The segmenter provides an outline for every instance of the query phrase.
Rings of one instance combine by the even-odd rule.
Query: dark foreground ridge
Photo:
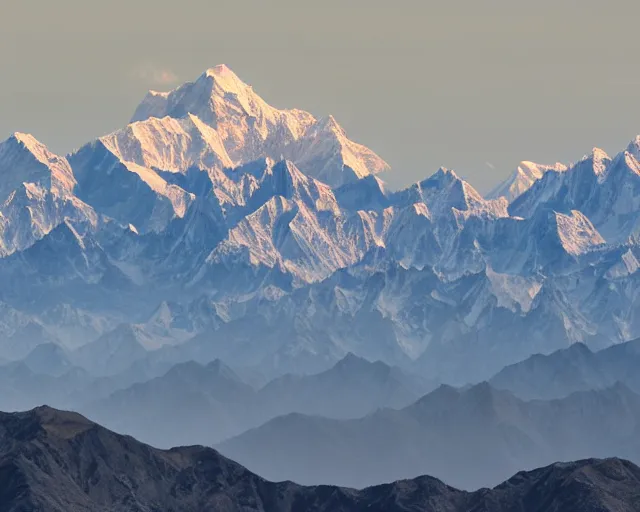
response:
[[[44,512],[177,512],[226,511],[305,512],[323,511],[340,512],[362,511],[373,512],[413,511],[434,512],[527,512],[531,511],[594,512],[628,512],[640,510],[640,468],[629,462],[617,459],[594,460],[557,464],[530,472],[522,472],[492,490],[484,489],[471,493],[456,490],[431,477],[423,477],[369,488],[361,491],[329,486],[303,487],[290,482],[270,483],[211,449],[197,446],[158,450],[129,437],[118,435],[77,414],[41,407],[25,413],[0,413],[0,512],[37,511]]]

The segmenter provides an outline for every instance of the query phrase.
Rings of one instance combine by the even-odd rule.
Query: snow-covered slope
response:
[[[130,124],[125,128],[100,138],[105,147],[121,160],[135,163],[141,166],[163,171],[184,173],[193,167],[203,170],[233,167],[233,163],[226,151],[218,132],[191,113],[177,119],[168,116],[161,119],[151,118]]]
[[[384,172],[390,169],[387,163],[366,147],[349,140],[345,132],[338,124],[332,115],[314,123],[297,141],[287,145],[284,149],[285,156],[290,159],[311,176],[329,184],[336,186]]]

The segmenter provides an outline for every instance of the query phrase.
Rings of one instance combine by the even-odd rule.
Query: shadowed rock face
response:
[[[523,472],[492,490],[485,489],[471,493],[456,490],[431,477],[423,477],[370,488],[360,491],[330,486],[304,487],[290,482],[270,483],[210,449],[196,446],[157,450],[130,437],[117,435],[77,414],[41,407],[25,413],[0,413],[0,512],[37,511],[45,512],[170,511],[262,511],[266,512],[355,511],[383,512],[404,511],[448,512],[477,511],[505,511],[622,512],[639,510],[640,504],[640,469],[628,462],[616,459],[584,461],[554,465],[530,472]]]

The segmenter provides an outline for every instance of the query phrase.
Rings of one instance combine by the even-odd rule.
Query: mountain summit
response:
[[[285,157],[295,162],[304,172],[333,186],[337,186],[355,179],[389,170],[389,166],[370,150],[348,139],[344,131],[331,115],[319,120],[307,112],[296,109],[279,110],[269,105],[225,65],[219,65],[206,71],[196,80],[183,85],[168,93],[150,91],[136,110],[131,122],[145,121],[151,118],[170,118],[179,119],[192,114],[216,131],[232,161],[238,165],[267,156],[277,160]]]

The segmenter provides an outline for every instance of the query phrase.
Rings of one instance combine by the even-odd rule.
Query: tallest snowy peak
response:
[[[150,91],[136,110],[130,122],[142,121],[152,117],[161,118],[168,116],[178,118],[191,114],[195,115],[203,121],[215,128],[220,123],[233,118],[235,123],[247,117],[265,118],[272,121],[281,115],[287,114],[287,110],[280,111],[270,106],[259,96],[254,92],[252,87],[244,82],[226,65],[222,64],[208,69],[192,82],[188,82],[169,92]],[[309,124],[316,120],[311,118]]]
[[[237,79],[237,75],[225,64],[220,64],[208,69],[205,74],[209,76],[232,76]]]
[[[169,117],[178,119],[192,114],[218,132],[230,157],[236,165],[266,157],[279,158],[283,152],[284,146],[299,139],[316,120],[311,114],[297,110],[280,110],[270,106],[224,64],[206,70],[196,81],[186,83],[168,93],[148,93],[133,115],[132,122],[143,121],[148,119]]]
[[[223,64],[207,69],[203,74],[201,78],[212,80],[220,90],[227,92],[238,93],[246,89],[252,90],[252,88],[244,82],[227,66]]]
[[[146,121],[152,118],[165,118],[182,119],[192,114],[216,132],[233,164],[237,166],[266,157],[276,160],[291,159],[302,172],[334,187],[374,174],[388,171],[390,166],[369,149],[348,139],[344,131],[332,116],[318,120],[310,113],[296,109],[278,109],[268,104],[247,84],[225,65],[219,65],[207,70],[194,81],[186,83],[167,93],[149,92],[134,114],[132,122]]]
[[[226,64],[220,64],[206,70],[204,76],[210,77],[223,80],[230,80],[242,82],[239,78]]]

